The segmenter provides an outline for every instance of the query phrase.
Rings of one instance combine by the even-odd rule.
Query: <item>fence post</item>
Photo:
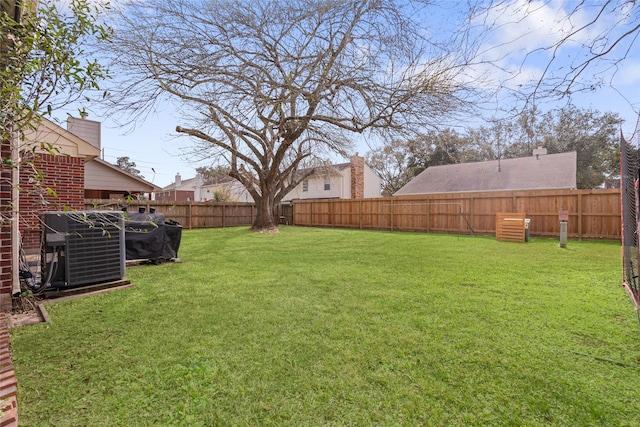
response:
[[[578,239],[582,241],[582,192],[579,191],[577,195],[578,213]]]
[[[474,227],[474,199],[472,196],[469,200],[469,213],[471,228],[473,231]]]
[[[362,229],[363,227],[363,210],[362,212],[363,205],[363,201],[361,198],[359,201],[359,229]]]
[[[390,206],[391,210],[390,217],[390,231],[393,231],[393,227],[394,211],[394,201],[392,198]]]
[[[331,226],[331,228],[334,228],[334,222],[335,224],[334,218],[335,210],[334,203],[330,201],[329,202],[329,222]]]

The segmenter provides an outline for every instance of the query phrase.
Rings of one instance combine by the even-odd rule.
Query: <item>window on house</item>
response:
[[[303,190],[304,192],[308,191],[308,180],[304,179],[306,180],[303,180]]]
[[[330,189],[330,178],[328,177],[326,177],[324,181],[324,189],[325,191],[329,191]]]

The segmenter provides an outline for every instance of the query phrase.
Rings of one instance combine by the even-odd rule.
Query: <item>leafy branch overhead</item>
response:
[[[22,129],[36,126],[39,115],[49,115],[55,110],[83,98],[88,90],[99,90],[99,82],[108,77],[108,71],[95,59],[91,58],[87,47],[97,40],[105,40],[111,35],[111,29],[99,21],[99,14],[102,9],[85,0],[71,0],[66,10],[56,1],[42,0],[36,13],[31,2],[26,2],[20,23],[15,21],[14,17],[3,10],[0,14],[0,40],[2,64],[0,68],[0,100],[2,104],[2,133],[3,141],[11,137],[10,132],[16,131],[20,135]]]
[[[30,188],[19,189],[39,194],[42,203],[46,204],[56,197],[55,190],[47,187],[44,174],[38,169],[35,161],[40,153],[58,154],[58,146],[42,141],[25,141],[25,134],[37,128],[43,116],[49,116],[56,110],[86,97],[88,91],[99,90],[99,83],[108,76],[108,70],[92,57],[89,47],[95,42],[107,40],[112,30],[100,21],[101,6],[87,0],[71,0],[67,2],[48,0],[25,0],[21,1],[0,2],[0,136],[2,144],[2,154],[3,178],[0,184],[17,190],[17,168],[21,168],[24,174],[29,174]],[[8,205],[13,220],[17,222],[18,212]],[[4,168],[13,168],[12,173],[5,173]],[[18,199],[17,195],[12,197],[11,206]],[[0,223],[5,219],[3,214]]]

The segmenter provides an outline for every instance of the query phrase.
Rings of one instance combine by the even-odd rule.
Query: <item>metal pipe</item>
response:
[[[11,146],[12,172],[11,173],[11,253],[11,261],[12,297],[19,297],[21,293],[19,271],[19,257],[20,249],[19,226],[19,186],[20,168],[19,149],[15,133],[12,128],[10,140]]]

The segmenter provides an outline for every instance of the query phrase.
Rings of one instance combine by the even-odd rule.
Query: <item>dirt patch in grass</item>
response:
[[[45,321],[42,315],[39,310],[31,310],[31,311],[20,313],[13,313],[11,316],[11,326],[16,327],[41,323]]]
[[[48,316],[46,310],[41,302],[36,302],[30,309],[18,311],[14,311],[11,315],[11,321],[10,325],[13,327],[25,326],[49,321],[48,320]]]

